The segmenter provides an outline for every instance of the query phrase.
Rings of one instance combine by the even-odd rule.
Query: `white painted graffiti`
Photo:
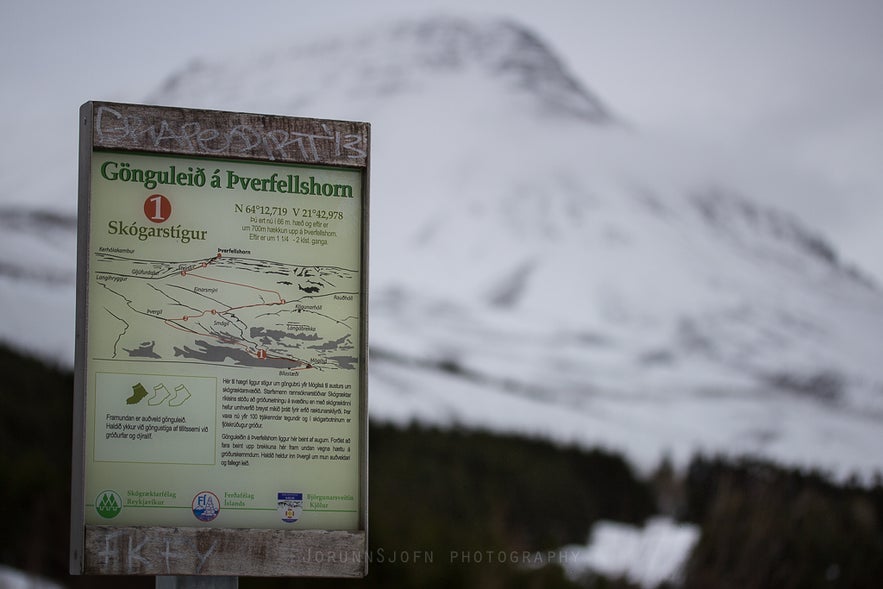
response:
[[[126,574],[136,574],[146,571],[161,571],[168,575],[185,569],[199,575],[217,547],[218,539],[213,540],[206,552],[201,552],[192,538],[157,539],[150,541],[145,537],[136,546],[134,538],[122,531],[108,532],[104,538],[104,549],[97,553],[103,571],[122,571]]]
[[[303,161],[321,161],[323,153],[351,160],[365,159],[367,153],[363,135],[343,132],[325,123],[321,125],[323,133],[309,133],[280,129],[263,130],[243,124],[224,129],[204,126],[198,121],[179,122],[164,120],[147,120],[137,115],[126,114],[107,106],[99,106],[96,111],[95,130],[99,144],[110,147],[147,143],[157,148],[175,149],[192,153],[215,154],[259,154],[271,160],[280,159],[297,159]]]

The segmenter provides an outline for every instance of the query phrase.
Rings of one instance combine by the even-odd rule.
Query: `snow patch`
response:
[[[680,584],[684,567],[693,548],[699,540],[701,530],[695,525],[677,523],[668,518],[660,517],[649,520],[643,528],[615,522],[604,521],[594,524],[587,546],[568,545],[560,550],[567,555],[567,559],[561,561],[566,573],[571,580],[578,581],[592,572],[599,573],[611,578],[624,578],[646,589],[652,589],[663,583]]]

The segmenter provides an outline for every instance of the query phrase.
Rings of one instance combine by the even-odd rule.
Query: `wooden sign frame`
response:
[[[364,123],[103,102],[87,102],[80,109],[80,152],[77,305],[70,570],[72,574],[127,575],[285,576],[361,577],[367,574],[368,435],[367,386],[368,336],[367,328],[368,306],[368,203],[370,160],[370,124]],[[279,401],[283,411],[293,411],[286,404],[302,403],[303,420],[289,425],[294,434],[308,418],[315,431],[323,431],[330,418],[316,420],[315,415],[339,415],[341,410],[317,406],[299,397],[296,387],[322,388],[324,376],[315,378],[307,386],[304,374],[331,375],[332,382],[324,381],[324,387],[344,387],[333,382],[334,368],[339,373],[349,370],[346,378],[357,381],[350,396],[340,393],[327,399],[336,399],[334,406],[345,405],[351,399],[349,426],[354,433],[353,438],[333,437],[317,450],[314,444],[288,445],[280,441],[289,436],[269,435],[260,439],[273,442],[262,466],[275,465],[281,470],[298,463],[279,459],[284,449],[294,455],[295,449],[307,448],[304,460],[314,457],[311,473],[340,472],[339,461],[351,461],[344,473],[347,477],[356,470],[354,489],[340,496],[317,495],[319,501],[338,501],[349,509],[316,509],[332,525],[318,528],[305,524],[303,514],[309,493],[281,493],[297,489],[280,488],[277,498],[282,520],[269,527],[242,525],[249,513],[238,513],[235,525],[226,526],[218,513],[227,514],[221,503],[241,504],[251,505],[256,518],[276,517],[271,506],[261,508],[260,499],[244,498],[250,493],[227,493],[194,487],[196,494],[182,498],[187,505],[170,505],[174,491],[140,491],[110,490],[96,496],[87,479],[93,464],[110,469],[121,463],[130,468],[129,460],[146,463],[157,485],[171,487],[171,483],[163,480],[165,463],[178,461],[177,447],[187,454],[181,461],[198,465],[187,470],[210,472],[222,465],[221,436],[231,439],[252,434],[248,428],[263,427],[270,411],[278,409],[269,402]],[[331,294],[323,288],[335,281],[313,275],[313,282],[288,278],[277,292],[263,284],[249,285],[248,300],[223,307],[203,308],[188,302],[192,318],[169,310],[180,305],[184,297],[163,309],[149,309],[150,305],[142,306],[128,294],[143,278],[157,267],[172,268],[176,274],[166,272],[170,282],[161,289],[167,300],[172,289],[193,298],[208,300],[211,289],[187,286],[181,281],[189,275],[212,281],[201,283],[216,289],[237,289],[237,297],[244,287],[220,269],[214,258],[204,258],[201,263],[190,263],[189,245],[202,238],[201,248],[218,246],[217,259],[232,264],[224,251],[243,253],[244,249],[226,250],[227,243],[242,242],[246,234],[252,239],[270,238],[262,234],[266,226],[273,228],[278,238],[292,243],[301,238],[305,252],[317,260],[323,256],[324,241],[345,238],[359,243],[356,267],[334,276],[359,290]],[[308,346],[293,342],[289,334],[251,325],[250,337],[235,342],[223,332],[226,326],[243,321],[241,316],[253,307],[263,305],[264,315],[300,312],[311,313],[319,320],[321,304],[292,306],[294,299],[285,300],[281,289],[297,286],[306,302],[326,301],[325,314],[334,315],[326,309],[351,301],[358,314],[356,319],[347,318],[348,326],[326,336],[322,332],[327,321],[312,327],[287,319],[291,329],[312,329],[309,335],[297,335],[304,340],[312,339],[323,343],[324,347],[316,345],[311,348],[318,357],[286,357],[273,351],[273,344],[304,353]],[[90,312],[90,300],[111,283],[125,285],[117,289],[122,310],[139,321],[154,320],[151,325],[167,328],[173,340],[177,332],[183,333],[187,342],[176,344],[175,355],[156,353],[157,340],[143,342],[140,348],[126,347],[122,341],[114,341],[114,358],[108,357],[100,373],[93,367],[102,336],[93,324],[105,310]],[[255,384],[249,407],[267,411],[268,415],[222,413],[234,407],[220,400],[223,379],[204,374],[179,376],[180,368],[172,374],[183,383],[176,386],[170,376],[168,389],[162,383],[154,386],[154,397],[145,397],[151,387],[136,383],[131,397],[124,400],[115,392],[136,379],[127,376],[133,361],[138,361],[141,381],[169,374],[162,366],[177,364],[180,352],[194,365],[200,360],[201,370],[213,370],[204,366],[213,362],[222,370],[230,371],[234,364],[243,381],[264,381],[263,375],[273,373],[288,375],[275,382],[277,390],[266,380],[267,389]],[[198,227],[184,227],[170,219],[172,200],[158,193],[171,191],[170,186],[217,195],[238,194],[235,210],[242,220],[241,228],[229,230],[230,223],[216,226],[214,219],[231,216],[231,208],[206,212]],[[111,185],[123,201],[129,190],[140,190],[145,195],[141,212],[99,225],[97,207],[92,198],[99,182]],[[135,512],[135,506],[148,515],[174,507],[187,515],[187,524],[161,525],[133,523],[118,514]],[[280,202],[316,202],[311,214],[329,221],[309,231],[291,217],[295,205],[278,206]],[[163,239],[172,243],[161,246],[180,248],[180,259],[175,262],[137,259],[139,254],[152,252],[145,243],[158,243]],[[184,416],[172,417],[186,399],[189,407],[204,397],[190,399],[191,393],[186,384],[194,391],[204,385],[207,401],[215,411],[189,410]],[[344,213],[336,211],[334,203],[339,201],[357,207],[359,219],[335,226],[335,220]],[[251,468],[240,468],[238,459],[236,467],[225,467],[224,480],[242,480],[244,486],[253,476]],[[311,274],[290,260],[250,261],[256,264],[290,264],[285,271],[272,270],[277,274]],[[138,168],[133,158],[154,158],[158,172]],[[108,243],[109,235],[125,243],[137,244],[130,248],[98,247],[97,243]],[[266,166],[264,174],[246,174],[239,171],[255,164]],[[328,181],[336,174],[354,174],[358,182]],[[345,340],[350,345],[347,352],[324,352]],[[359,235],[338,236],[335,227],[345,230],[355,228]],[[136,329],[128,315],[119,319],[126,322],[125,334]],[[160,422],[169,426],[151,425],[145,430],[143,424],[149,420]],[[260,461],[263,454],[252,452],[252,466]],[[293,173],[280,172],[278,166],[293,166]],[[97,263],[116,264],[113,273]],[[132,430],[129,438],[124,434],[113,428],[128,428]],[[113,384],[113,395],[98,387]],[[136,442],[136,432],[150,443]],[[95,512],[109,519],[97,523]],[[245,403],[252,389],[245,385]],[[221,327],[209,328],[209,318]],[[340,318],[332,317],[336,325],[344,325]],[[260,366],[261,360],[267,362],[272,369]],[[214,351],[209,363],[206,349]],[[260,341],[270,342],[265,349],[260,347]],[[207,513],[203,500],[207,500],[211,510]],[[310,268],[326,268],[314,262]],[[165,397],[157,397],[157,391],[164,391]],[[143,420],[140,432],[135,422]],[[169,388],[175,388],[174,396],[169,396]],[[210,400],[212,389],[218,398]],[[196,345],[204,346],[203,350],[193,350]],[[173,474],[180,465],[172,464]],[[129,451],[138,455],[130,460]],[[286,215],[280,216],[281,209],[286,209]],[[337,431],[328,425],[327,431]],[[338,518],[337,512],[347,512]],[[344,418],[334,417],[337,423]]]

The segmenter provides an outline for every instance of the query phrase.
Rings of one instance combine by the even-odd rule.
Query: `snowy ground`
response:
[[[679,524],[667,518],[650,519],[642,528],[614,522],[599,521],[593,528],[586,546],[570,545],[560,550],[568,556],[561,563],[570,580],[578,581],[594,572],[610,578],[623,578],[646,589],[652,589],[663,583],[679,584],[682,579],[683,568],[693,547],[699,539],[700,533],[698,527],[688,524]]]

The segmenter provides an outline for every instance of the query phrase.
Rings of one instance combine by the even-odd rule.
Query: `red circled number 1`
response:
[[[171,214],[171,204],[168,198],[160,194],[154,194],[147,198],[144,204],[144,212],[148,219],[155,223],[161,223],[167,220]]]

